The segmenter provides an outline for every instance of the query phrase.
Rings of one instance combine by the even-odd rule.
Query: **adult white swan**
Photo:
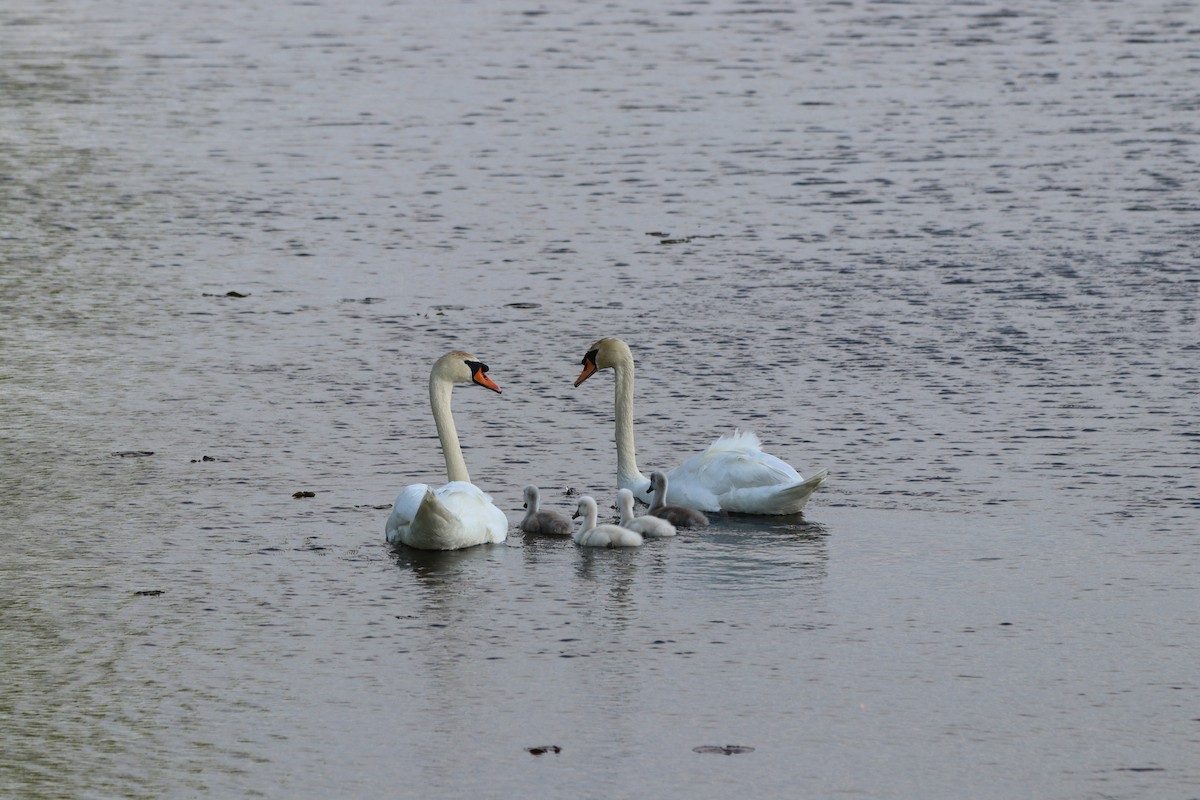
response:
[[[413,484],[404,488],[397,498],[385,527],[387,541],[426,550],[449,550],[506,540],[508,528],[507,517],[485,493],[471,483],[451,413],[451,394],[454,383],[476,383],[500,394],[501,390],[487,375],[488,366],[469,353],[454,350],[434,362],[429,381],[430,402],[450,482],[436,489],[424,484]]]
[[[705,450],[685,461],[667,474],[669,487],[666,502],[710,512],[726,512],[750,514],[788,514],[800,512],[811,495],[826,479],[825,469],[806,479],[784,461],[761,450],[759,437],[750,432],[735,431],[718,439]],[[615,373],[615,404],[618,487],[631,489],[636,498],[650,502],[650,481],[637,467],[633,427],[634,359],[626,343],[617,338],[604,338],[594,343],[582,359],[583,370],[575,382],[576,388],[598,370],[613,369]]]

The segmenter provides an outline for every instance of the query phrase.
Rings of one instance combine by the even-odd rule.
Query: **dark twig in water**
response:
[[[730,755],[754,752],[755,748],[749,746],[727,745],[725,746],[700,746],[693,748],[693,752],[707,754],[715,754]]]
[[[557,754],[561,752],[561,747],[556,745],[546,745],[544,746],[530,747],[526,750],[535,756],[539,756],[548,753],[552,753]]]

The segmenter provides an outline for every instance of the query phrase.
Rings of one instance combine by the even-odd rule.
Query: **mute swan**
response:
[[[582,496],[574,517],[583,517],[578,529],[572,536],[577,545],[591,547],[636,547],[643,545],[643,537],[639,533],[611,524],[597,525],[598,510],[595,500],[589,496]]]
[[[453,384],[473,382],[499,393],[501,389],[487,376],[488,366],[466,352],[452,351],[434,362],[429,381],[430,402],[446,464],[449,482],[436,489],[421,483],[406,486],[398,496],[385,527],[387,541],[426,550],[449,550],[505,540],[509,524],[506,516],[482,490],[472,484],[463,458],[450,408]]]
[[[656,471],[651,473],[650,480],[650,487],[653,494],[649,507],[648,515],[665,520],[678,527],[685,528],[703,528],[709,526],[709,519],[701,512],[683,505],[666,505],[664,499],[668,491],[669,481],[664,473]]]
[[[617,502],[620,513],[620,526],[641,534],[646,538],[661,538],[676,536],[676,527],[666,517],[650,515],[635,517],[633,508],[634,500],[632,492],[627,489],[620,489],[617,493]],[[689,513],[700,514],[690,509],[686,509]]]
[[[763,452],[759,438],[751,432],[736,431],[719,438],[704,451],[692,457],[667,474],[670,486],[666,502],[712,512],[720,511],[749,514],[789,514],[801,511],[811,495],[826,479],[825,469],[806,479],[781,459]],[[633,428],[634,362],[629,347],[620,339],[606,338],[594,343],[581,361],[583,369],[575,382],[576,388],[598,370],[612,368],[615,373],[615,409],[619,488],[628,488],[641,500],[649,502],[649,481],[637,468]]]
[[[538,488],[533,485],[524,486],[524,493],[526,514],[519,526],[524,533],[541,534],[568,535],[572,533],[572,523],[568,518],[557,512],[539,510],[540,502],[540,494]]]

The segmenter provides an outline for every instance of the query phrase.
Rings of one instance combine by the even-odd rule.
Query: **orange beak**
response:
[[[574,383],[574,386],[577,387],[598,370],[593,360],[585,359],[583,366],[584,367],[580,374]]]
[[[472,375],[473,382],[491,390],[497,393],[502,393],[501,389],[481,368],[477,368]]]

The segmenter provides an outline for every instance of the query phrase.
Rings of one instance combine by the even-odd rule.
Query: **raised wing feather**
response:
[[[735,431],[718,439],[704,451],[688,460],[669,473],[667,503],[683,505],[707,511],[718,511],[722,509],[721,497],[731,492],[750,488],[786,486],[803,480],[798,472],[781,459],[762,451],[760,439],[752,432]]]

